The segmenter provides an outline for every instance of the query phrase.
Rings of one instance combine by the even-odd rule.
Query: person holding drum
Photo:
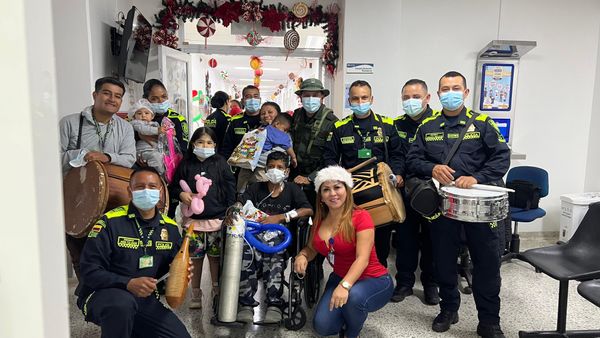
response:
[[[235,148],[241,141],[244,135],[249,131],[259,127],[261,122],[260,118],[261,98],[259,89],[256,86],[248,85],[242,91],[243,100],[245,107],[244,113],[232,117],[229,125],[224,137],[222,146],[219,152],[222,155],[226,158],[229,158],[233,152]]]
[[[432,177],[444,186],[452,184],[459,188],[471,188],[476,184],[502,184],[502,179],[510,165],[510,150],[493,120],[487,115],[476,113],[465,107],[464,100],[469,94],[464,76],[457,72],[451,71],[440,77],[438,93],[443,109],[442,113],[425,119],[417,131],[414,141],[407,156],[408,171],[422,179]],[[432,221],[431,231],[435,278],[439,285],[440,305],[441,311],[432,323],[432,329],[437,332],[447,331],[451,325],[458,322],[458,311],[460,304],[460,296],[457,286],[457,257],[461,243],[461,230],[466,234],[466,243],[473,261],[473,293],[478,313],[479,322],[476,333],[483,337],[504,337],[500,324],[500,300],[499,296],[501,280],[500,274],[499,233],[497,222],[467,222],[459,217],[449,218],[445,213]],[[455,142],[460,142],[455,155],[448,160],[447,156]]]
[[[62,159],[62,165],[63,177],[74,166],[82,166],[89,161],[99,161],[129,168],[136,162],[136,151],[133,128],[128,122],[116,115],[120,108],[125,90],[123,83],[114,77],[104,77],[96,80],[94,92],[92,94],[94,105],[84,108],[82,112],[69,115],[62,118],[59,123],[60,139],[60,151]],[[79,260],[86,238],[75,238],[66,234],[66,243],[76,275],[80,278]]]
[[[426,304],[435,305],[439,303],[438,289],[433,277],[433,264],[429,221],[423,217],[412,208],[409,203],[406,203],[406,220],[402,223],[398,223],[396,229],[396,286],[391,302],[400,302],[406,297],[413,294],[413,287],[415,283],[415,272],[419,263],[419,251],[421,252],[420,259],[420,265],[421,273],[420,278],[424,291],[424,300]],[[405,83],[402,89],[402,99],[404,114],[395,119],[394,123],[401,141],[404,154],[408,153],[409,148],[418,127],[423,120],[438,113],[432,110],[429,105],[430,97],[426,83],[418,79],[411,79]],[[407,176],[405,172],[402,176]]]
[[[156,287],[157,279],[169,271],[169,266],[180,248],[182,239],[175,221],[160,213],[156,206],[159,199],[162,182],[158,173],[152,167],[143,167],[135,170],[131,175],[128,191],[132,200],[130,204],[116,208],[106,213],[94,226],[88,236],[88,240],[81,255],[81,272],[80,291],[77,304],[82,311],[86,321],[90,321],[100,326],[102,331],[102,337],[171,337],[175,338],[190,337],[184,325],[173,312],[160,302]],[[188,269],[188,278],[191,278],[191,265]]]
[[[379,262],[374,247],[374,225],[369,213],[355,206],[351,190],[353,183],[351,174],[339,166],[331,166],[320,170],[315,179],[315,187],[318,199],[314,223],[307,246],[302,249],[295,258],[294,267],[295,273],[306,274],[307,263],[316,257],[317,253],[327,257],[328,262],[334,267],[329,277],[322,295],[316,307],[312,326],[319,335],[326,336],[340,333],[340,337],[358,338],[369,312],[377,311],[387,304],[393,292],[393,281],[386,268]]]
[[[371,108],[373,101],[371,86],[367,81],[357,80],[350,85],[349,92],[349,101],[353,114],[334,124],[334,128],[325,145],[323,155],[324,165],[340,165],[348,170],[372,158],[377,160],[364,169],[368,170],[376,167],[377,162],[383,162],[388,163],[395,177],[398,187],[402,186],[404,181],[401,174],[404,170],[404,164],[399,136],[391,118],[382,116],[373,112]],[[390,248],[390,239],[392,226],[380,224],[376,224],[375,237],[375,246],[378,258],[383,265],[387,267],[387,259]]]

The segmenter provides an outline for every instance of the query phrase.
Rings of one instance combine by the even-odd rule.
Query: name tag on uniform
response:
[[[149,268],[153,267],[153,256],[148,255],[144,255],[139,258],[139,269],[142,269]]]
[[[363,148],[358,150],[358,158],[363,159],[370,159],[372,156],[371,150],[367,148]]]
[[[244,135],[246,132],[246,128],[234,128],[234,133],[238,135]]]

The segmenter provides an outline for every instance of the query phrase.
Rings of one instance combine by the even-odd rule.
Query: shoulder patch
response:
[[[341,120],[335,122],[335,128],[338,128],[348,123],[352,120],[352,115],[349,115],[349,116]]]
[[[433,115],[429,117],[424,119],[421,123],[421,125],[423,125],[427,123],[429,123],[436,120],[437,118],[441,116],[441,114],[436,114],[438,115]]]
[[[404,115],[401,115],[397,117],[393,120],[394,122],[398,121],[402,121],[406,119],[407,115],[406,114],[402,114]]]
[[[231,116],[231,121],[233,121],[241,119],[246,115],[243,114],[238,114],[236,115],[232,117]]]
[[[101,219],[96,222],[96,223],[92,228],[88,235],[88,238],[93,238],[97,237],[100,232],[106,227],[106,223]]]
[[[107,218],[108,219],[125,216],[128,214],[128,205],[124,205],[113,209],[105,213],[105,215]]]
[[[485,114],[479,113],[479,114],[475,119],[475,120],[485,122],[488,118],[489,116]]]
[[[394,124],[394,120],[391,118],[387,116],[382,116],[380,115],[381,118],[383,123],[389,124],[392,125]]]
[[[177,223],[172,219],[166,215],[165,214],[161,214],[162,218],[162,220],[166,223],[176,226],[177,226]]]

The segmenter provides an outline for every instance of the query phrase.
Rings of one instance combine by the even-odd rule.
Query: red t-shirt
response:
[[[354,262],[356,258],[356,242],[351,243],[344,241],[342,236],[339,232],[334,238],[333,248],[334,252],[334,264],[333,271],[339,276],[343,278],[348,272],[351,266]],[[368,266],[365,269],[359,279],[360,280],[367,278],[374,278],[379,277],[388,273],[387,269],[378,261],[374,245],[371,249]],[[374,224],[370,215],[367,211],[360,209],[354,209],[352,217],[352,222],[356,232],[357,233],[364,230],[374,229]],[[313,238],[313,248],[322,255],[327,257],[329,250],[324,239],[320,238],[319,233],[320,223],[317,224]]]

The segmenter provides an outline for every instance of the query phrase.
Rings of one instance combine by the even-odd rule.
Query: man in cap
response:
[[[321,169],[323,163],[322,156],[327,138],[331,132],[335,122],[339,120],[334,114],[334,112],[323,103],[324,98],[330,94],[329,90],[325,89],[321,81],[315,78],[310,78],[303,81],[299,90],[295,92],[300,98],[302,102],[302,107],[295,110],[293,117],[293,124],[289,132],[292,138],[294,151],[296,154],[298,163],[297,167],[292,169],[290,177],[297,184],[301,186],[307,195],[307,197],[314,210],[316,195],[312,183],[318,170]]]

